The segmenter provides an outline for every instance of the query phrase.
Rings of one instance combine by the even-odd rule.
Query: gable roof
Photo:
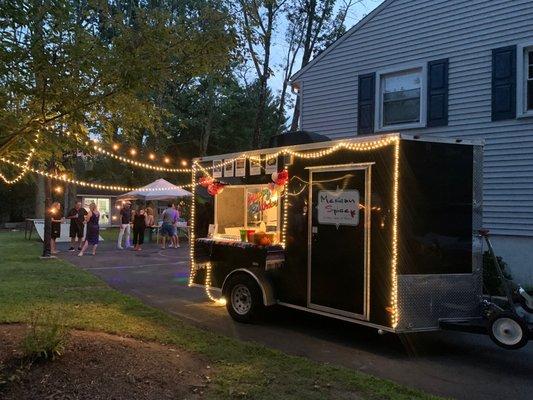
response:
[[[360,29],[368,22],[378,14],[386,7],[390,4],[396,0],[385,0],[378,6],[346,32],[346,33],[334,42],[317,56],[311,60],[308,64],[291,76],[290,81],[293,82],[296,80],[304,73],[315,64],[345,40],[355,32]]]

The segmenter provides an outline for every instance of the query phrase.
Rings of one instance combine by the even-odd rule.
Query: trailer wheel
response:
[[[252,322],[258,318],[264,307],[262,299],[261,289],[253,278],[246,274],[239,274],[231,276],[225,286],[224,294],[226,299],[226,307],[228,312],[233,319],[239,322],[246,323]]]
[[[489,337],[499,346],[506,349],[518,349],[526,345],[528,341],[527,326],[524,321],[512,313],[508,312],[496,314],[489,319]]]

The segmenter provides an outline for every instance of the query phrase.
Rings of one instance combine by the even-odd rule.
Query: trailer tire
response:
[[[527,325],[521,318],[510,312],[504,312],[502,313],[497,313],[490,317],[489,321],[488,330],[490,338],[500,347],[511,350],[521,348],[527,344],[528,340],[528,330]]]
[[[262,299],[261,289],[253,278],[247,274],[239,273],[229,277],[224,289],[224,295],[226,299],[226,307],[228,312],[233,319],[242,323],[250,323],[259,319],[264,307]]]

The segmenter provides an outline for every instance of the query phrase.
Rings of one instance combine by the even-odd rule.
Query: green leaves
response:
[[[48,159],[52,153],[76,150],[88,137],[88,132],[106,137],[119,131],[127,138],[137,138],[140,131],[155,134],[162,129],[160,95],[170,86],[184,85],[196,77],[227,65],[231,59],[235,40],[230,18],[223,8],[196,1],[141,2],[138,6],[132,2],[55,0],[31,0],[12,2],[0,11],[0,152],[20,150],[25,151],[37,130],[47,133],[40,151],[41,158]],[[66,136],[66,131],[78,134],[78,142]],[[46,126],[52,127],[49,131],[42,130]]]

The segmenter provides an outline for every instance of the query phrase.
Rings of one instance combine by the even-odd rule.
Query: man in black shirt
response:
[[[121,210],[120,209],[121,223],[120,230],[118,238],[117,247],[119,249],[123,249],[122,242],[123,237],[126,232],[125,244],[125,248],[130,246],[130,236],[131,228],[130,224],[132,219],[132,212],[130,203],[126,202],[123,206]]]
[[[75,244],[77,238],[78,240],[78,250],[81,250],[81,246],[83,238],[84,231],[85,215],[87,215],[87,212],[82,206],[81,200],[75,203],[75,207],[70,210],[66,218],[70,220],[70,231],[71,245],[68,251],[75,251]]]

